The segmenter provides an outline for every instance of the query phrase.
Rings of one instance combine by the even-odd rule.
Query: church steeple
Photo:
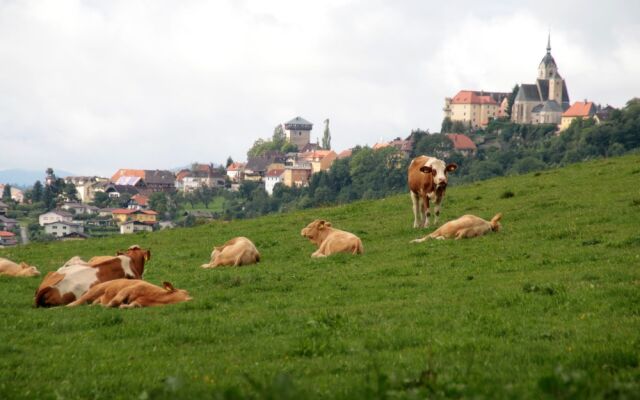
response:
[[[546,50],[547,50],[546,54],[543,58],[538,68],[538,79],[550,79],[559,76],[557,70],[557,66],[553,57],[551,54],[550,33],[548,35],[548,40]]]
[[[546,51],[547,49],[547,54],[551,55],[550,54],[551,50],[550,39],[550,31],[548,34],[548,41]]]

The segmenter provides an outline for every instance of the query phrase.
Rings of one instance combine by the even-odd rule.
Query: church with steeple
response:
[[[545,123],[560,124],[563,112],[567,110],[570,105],[568,92],[566,83],[559,73],[557,65],[551,53],[550,36],[549,34],[546,54],[543,58],[538,67],[538,76],[535,84],[521,84],[512,106],[511,119],[514,123],[529,124],[540,124]]]

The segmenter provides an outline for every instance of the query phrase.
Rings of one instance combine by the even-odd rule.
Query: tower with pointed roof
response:
[[[551,53],[550,33],[547,42],[546,53],[538,67],[538,76],[535,84],[521,84],[513,105],[511,118],[513,122],[538,124],[543,123],[560,123],[562,114],[570,106],[568,93],[565,80],[559,74],[557,65]]]

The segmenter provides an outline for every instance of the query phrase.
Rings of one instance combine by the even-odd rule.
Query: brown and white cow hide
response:
[[[214,268],[220,266],[239,266],[253,264],[260,261],[260,255],[256,247],[251,240],[245,237],[235,237],[222,245],[215,247],[211,254],[211,259],[210,263],[201,265],[202,268]]]
[[[430,234],[422,238],[411,241],[413,243],[423,242],[428,239],[440,239],[440,240],[453,238],[457,239],[478,237],[492,231],[496,232],[501,229],[500,221],[502,214],[498,213],[489,221],[473,215],[465,215],[455,220],[449,221]]]
[[[408,183],[413,207],[414,221],[413,228],[429,227],[430,207],[430,201],[435,202],[435,214],[433,223],[437,224],[442,201],[445,195],[446,189],[448,182],[447,173],[455,171],[458,166],[454,163],[446,165],[444,161],[433,157],[422,155],[413,159],[408,168]]]
[[[301,236],[305,237],[318,246],[318,249],[310,257],[325,257],[333,254],[342,252],[354,254],[360,254],[364,253],[363,245],[359,237],[352,233],[334,228],[330,222],[318,219],[312,222],[302,229]]]
[[[72,307],[88,303],[93,304],[99,304],[106,307],[112,307],[127,308],[157,306],[188,301],[192,299],[186,290],[179,290],[174,288],[172,284],[168,282],[163,282],[163,288],[141,280],[117,279],[95,285],[77,300],[67,305]]]

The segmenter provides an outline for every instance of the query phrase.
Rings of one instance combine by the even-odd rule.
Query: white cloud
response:
[[[168,1],[149,2],[124,0],[110,2],[62,0],[56,1],[0,2],[0,144],[0,169],[17,168],[43,169],[49,166],[84,174],[95,173],[110,175],[117,167],[167,168],[199,161],[224,162],[228,155],[240,160],[256,138],[270,136],[275,125],[299,114],[316,124],[312,137],[321,137],[323,120],[330,117],[334,148],[338,149],[406,135],[414,128],[438,130],[442,116],[443,99],[461,89],[510,90],[515,82],[533,82],[545,45],[549,22],[526,6],[484,7],[461,3],[436,8],[424,2],[334,0],[326,2],[304,1]],[[570,26],[552,26],[553,53],[574,100],[584,96],[619,106],[639,91],[639,27],[626,19],[604,18],[600,26],[581,26],[573,19]],[[604,31],[611,40],[610,46],[589,46]]]

